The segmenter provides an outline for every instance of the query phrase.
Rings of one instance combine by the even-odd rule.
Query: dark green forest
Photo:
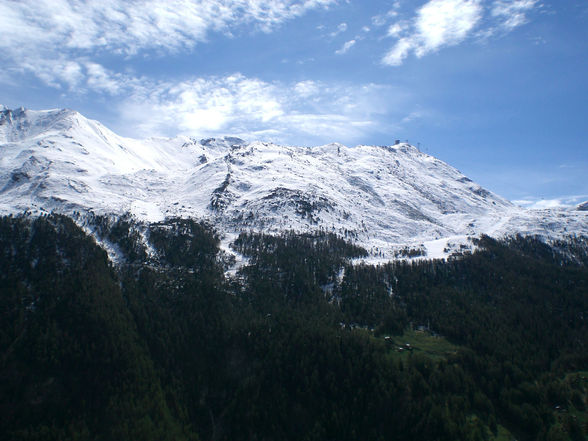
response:
[[[375,267],[350,262],[367,251],[329,233],[268,235],[243,232],[234,243],[234,249],[248,261],[233,277],[225,276],[232,259],[219,250],[219,239],[212,226],[187,219],[170,219],[159,224],[141,225],[129,217],[79,216],[75,219],[54,214],[41,217],[0,217],[0,439],[13,440],[469,440],[576,441],[588,439],[588,240],[575,237],[548,245],[535,238],[514,237],[500,242],[487,237],[476,239],[476,252],[444,261],[398,261]],[[101,245],[77,225],[83,225],[120,258],[113,265]]]

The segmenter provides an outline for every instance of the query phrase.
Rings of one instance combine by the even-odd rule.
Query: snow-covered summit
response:
[[[402,248],[418,249],[432,257],[459,250],[469,236],[524,233],[555,237],[571,233],[588,234],[588,213],[579,211],[527,211],[479,186],[454,168],[408,144],[348,147],[338,144],[310,147],[281,146],[262,142],[248,143],[238,138],[198,139],[185,137],[138,140],[120,137],[99,123],[70,110],[31,111],[3,109],[0,114],[0,212],[56,210],[60,212],[83,211],[118,214],[129,211],[141,218],[155,221],[170,216],[195,217],[210,220],[228,237],[248,229],[273,233],[291,229],[299,231],[324,230],[339,234],[357,242],[384,259],[392,257]]]

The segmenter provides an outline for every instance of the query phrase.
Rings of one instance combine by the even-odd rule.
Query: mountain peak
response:
[[[204,147],[219,149],[229,149],[244,146],[248,144],[247,142],[240,138],[231,136],[225,136],[221,138],[211,138],[201,139],[198,143]]]
[[[41,135],[49,131],[61,131],[69,129],[79,124],[87,119],[74,110],[66,109],[55,109],[35,111],[21,107],[17,109],[4,108],[0,113],[0,142],[14,142],[36,137]]]

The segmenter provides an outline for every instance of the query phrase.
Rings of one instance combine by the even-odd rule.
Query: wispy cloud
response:
[[[344,23],[340,23],[337,27],[336,30],[330,33],[330,37],[334,37],[346,31],[348,27],[347,23],[343,22]]]
[[[211,33],[215,32],[230,35],[252,27],[260,32],[269,32],[287,21],[301,16],[311,9],[324,8],[336,3],[336,0],[171,0],[163,2],[158,0],[141,0],[124,2],[116,0],[89,0],[84,2],[73,0],[7,0],[0,3],[0,27],[2,34],[0,41],[0,57],[5,69],[31,72],[47,84],[54,86],[61,84],[65,86],[78,85],[87,71],[92,74],[92,67],[83,66],[88,57],[103,54],[109,54],[129,57],[147,51],[170,53],[192,49],[196,44],[205,42]],[[91,82],[99,87],[113,88],[95,77]]]
[[[385,25],[389,19],[393,18],[399,15],[398,9],[400,8],[400,3],[401,2],[397,1],[392,5],[392,9],[388,10],[386,13],[377,15],[372,17],[371,21],[373,26],[379,27]]]
[[[107,69],[101,64],[91,61],[89,57],[81,57],[72,60],[65,57],[61,57],[53,59],[24,59],[21,65],[12,67],[6,70],[22,74],[32,73],[39,79],[48,86],[58,89],[65,89],[73,93],[80,95],[90,91],[113,96],[123,94],[134,88],[144,80],[122,73],[114,72]]]
[[[83,49],[100,48],[132,54],[144,49],[155,48],[170,50],[192,46],[199,42],[205,41],[208,33],[213,31],[230,32],[239,25],[252,24],[262,31],[268,31],[288,20],[301,16],[309,10],[334,4],[337,0],[208,0],[204,1],[170,0],[163,2],[156,0],[145,0],[122,2],[115,0],[86,1],[62,0],[9,0],[0,5],[0,22],[4,31],[17,30],[21,32],[6,32],[3,45],[13,48],[18,43],[44,42],[48,45],[56,41],[71,49]]]
[[[494,35],[499,31],[509,32],[528,22],[528,13],[532,10],[541,6],[537,0],[496,0],[492,1],[474,0],[430,0],[416,11],[415,16],[409,21],[401,20],[391,24],[387,30],[387,37],[395,38],[396,42],[382,59],[383,65],[398,66],[413,52],[417,59],[446,47],[458,45],[478,31],[477,35],[487,37]]]
[[[382,60],[384,64],[392,66],[398,66],[402,64],[405,58],[407,58],[410,52],[410,51],[414,49],[415,43],[413,39],[409,37],[399,39],[394,46],[385,56]]]
[[[335,52],[337,55],[341,55],[347,53],[356,43],[356,42],[355,38],[344,43],[342,47],[340,49],[335,51]]]
[[[492,16],[497,17],[501,22],[501,26],[507,30],[511,30],[528,22],[527,12],[531,10],[537,6],[538,0],[512,0],[508,1],[504,0],[499,0],[494,2],[492,9]]]
[[[409,28],[409,24],[405,21],[401,21],[393,24],[389,26],[387,33],[388,38],[389,37],[394,37],[392,38],[398,37]]]

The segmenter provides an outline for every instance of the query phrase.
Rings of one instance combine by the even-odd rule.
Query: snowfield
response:
[[[157,222],[169,217],[191,217],[210,221],[229,242],[241,231],[276,233],[286,230],[305,232],[319,230],[335,233],[368,249],[372,263],[405,257],[409,249],[418,258],[437,258],[471,249],[469,238],[485,234],[496,237],[518,234],[542,236],[546,241],[572,235],[588,235],[588,211],[567,209],[531,210],[519,207],[479,186],[453,167],[408,145],[347,147],[339,144],[310,147],[285,146],[230,138],[199,140],[187,137],[136,140],[118,136],[98,122],[89,120],[72,110],[29,111],[24,109],[12,110],[0,106],[0,213],[5,214],[27,211],[35,213],[54,211],[66,214],[91,211],[101,214],[122,214],[128,212],[145,222]]]

